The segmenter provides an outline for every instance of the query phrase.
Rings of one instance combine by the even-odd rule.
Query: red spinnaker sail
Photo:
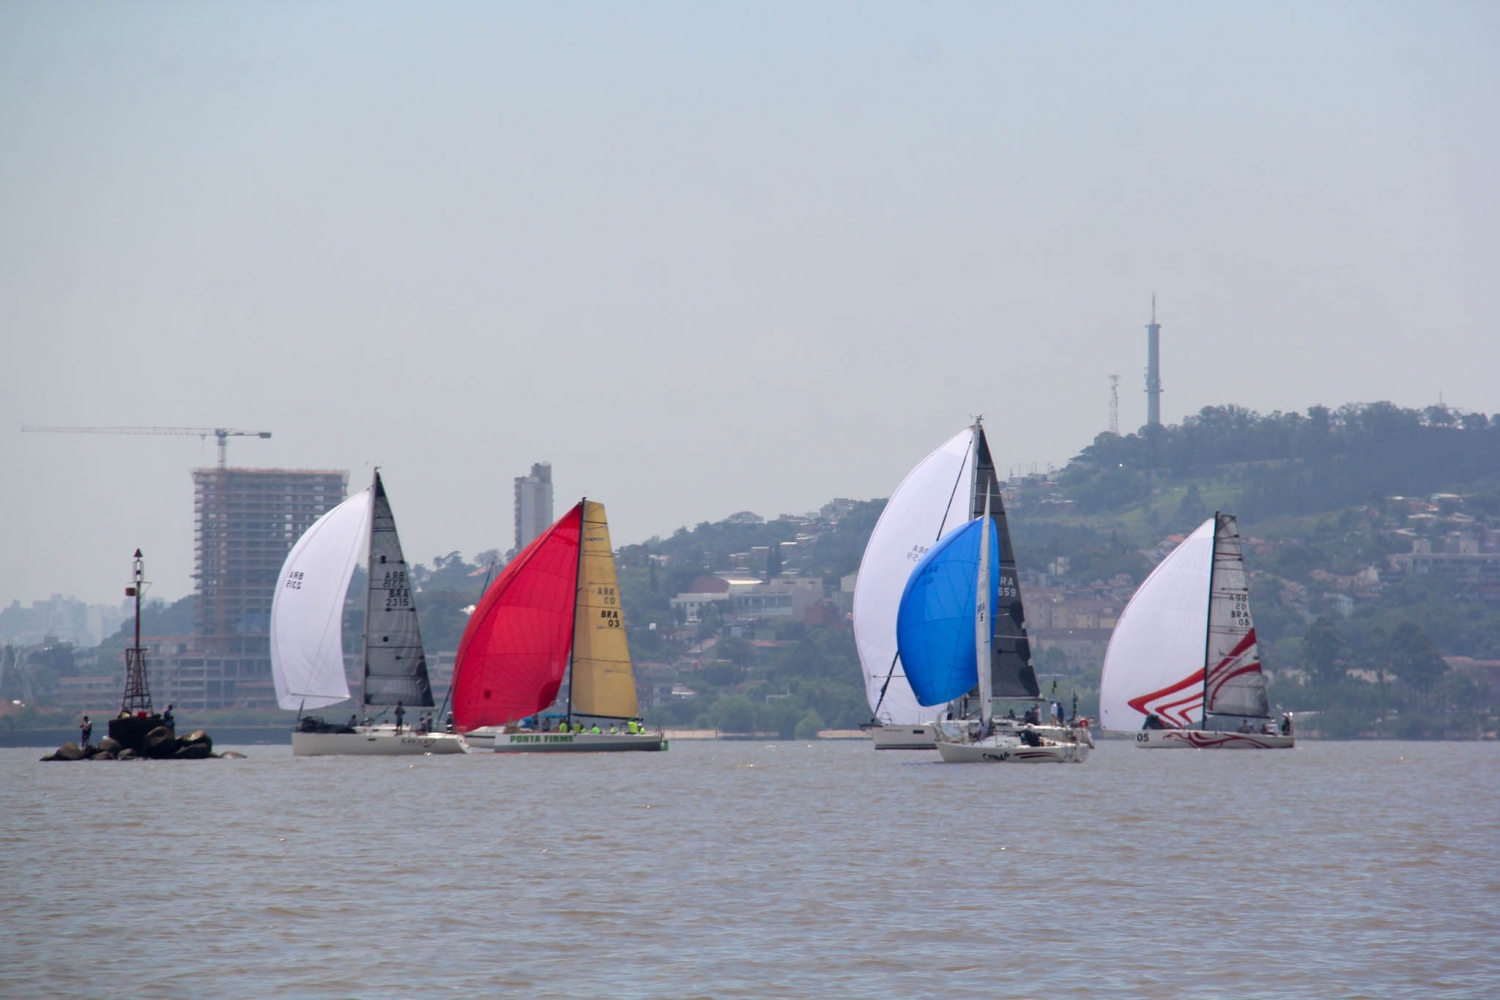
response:
[[[543,710],[555,700],[566,670],[573,639],[582,512],[582,504],[577,504],[534,541],[505,568],[484,595],[468,623],[456,657],[453,699],[455,723],[461,731],[518,720]]]

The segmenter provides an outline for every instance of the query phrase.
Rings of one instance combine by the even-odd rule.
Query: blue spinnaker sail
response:
[[[983,518],[978,518],[944,536],[922,559],[909,577],[899,605],[896,624],[898,650],[910,685],[920,705],[929,707],[946,703],[972,690],[978,682],[975,621],[979,555]],[[989,532],[990,566],[999,563],[999,547],[996,532]],[[991,574],[990,609],[997,605],[1000,574]]]

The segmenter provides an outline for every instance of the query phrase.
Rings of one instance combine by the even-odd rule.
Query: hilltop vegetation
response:
[[[1102,434],[1061,471],[1015,484],[1012,505],[1019,562],[1039,572],[1062,555],[1072,563],[1066,585],[1102,593],[1111,571],[1125,574],[1133,586],[1145,578],[1164,538],[1187,533],[1217,510],[1236,513],[1246,542],[1254,615],[1264,663],[1274,676],[1273,696],[1289,706],[1324,712],[1320,726],[1331,735],[1389,732],[1423,736],[1495,727],[1487,717],[1496,699],[1493,685],[1471,673],[1447,671],[1442,656],[1500,660],[1500,591],[1476,579],[1419,575],[1396,568],[1390,557],[1422,547],[1447,555],[1494,552],[1500,536],[1500,418],[1433,407],[1419,411],[1382,403],[1265,416],[1234,406],[1207,408],[1178,424],[1124,436]],[[1438,656],[1435,682],[1419,692],[1392,664],[1413,661],[1413,643]]]
[[[1081,514],[1116,511],[1148,502],[1163,483],[1212,478],[1236,494],[1238,514],[1248,523],[1341,509],[1398,495],[1425,495],[1483,484],[1489,505],[1500,510],[1495,478],[1500,469],[1500,415],[1493,421],[1481,413],[1461,414],[1442,406],[1413,411],[1384,402],[1346,405],[1335,411],[1316,405],[1305,414],[1277,412],[1264,416],[1238,406],[1206,407],[1177,426],[1148,427],[1127,436],[1102,433],[1067,466],[1055,481]]]

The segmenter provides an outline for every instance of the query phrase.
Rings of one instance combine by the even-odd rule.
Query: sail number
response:
[[[1253,626],[1248,604],[1248,595],[1235,595],[1230,611],[1231,625],[1248,629]]]
[[[607,586],[598,586],[596,589],[596,595],[599,599],[599,603],[608,606],[613,606],[617,604],[616,588]]]
[[[385,590],[385,609],[389,610],[411,608],[411,595],[407,583],[407,572],[402,569],[386,570],[381,587]]]
[[[907,554],[907,559],[912,562],[919,562],[928,550],[928,547],[916,543]]]
[[[284,585],[284,589],[301,589],[305,574],[301,571],[290,572]]]
[[[621,627],[620,611],[612,609],[600,609],[599,616],[606,628],[617,628]]]

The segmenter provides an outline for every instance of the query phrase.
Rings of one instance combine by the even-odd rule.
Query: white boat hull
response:
[[[660,732],[642,733],[597,733],[519,732],[488,734],[493,751],[499,753],[615,752],[624,751],[660,751],[667,749],[667,742]],[[471,739],[471,746],[481,750],[481,744]],[[475,736],[472,732],[466,738]]]
[[[890,725],[874,726],[870,729],[874,750],[924,750],[933,749],[936,744],[936,727],[932,724],[913,724],[911,725]]]
[[[1135,735],[1135,747],[1142,749],[1288,749],[1295,747],[1295,737],[1291,735],[1227,732],[1184,729],[1155,729],[1138,731]]]
[[[944,761],[962,763],[1084,763],[1089,753],[1089,745],[1081,743],[1044,741],[1041,746],[1030,746],[1016,739],[1004,736],[997,736],[974,742],[951,742],[943,739],[936,744]]]
[[[395,755],[451,754],[467,752],[462,742],[455,734],[437,733],[415,733],[407,727],[397,734],[394,726],[358,727],[355,733],[325,733],[293,731],[292,736],[292,748],[294,756],[343,755]]]

